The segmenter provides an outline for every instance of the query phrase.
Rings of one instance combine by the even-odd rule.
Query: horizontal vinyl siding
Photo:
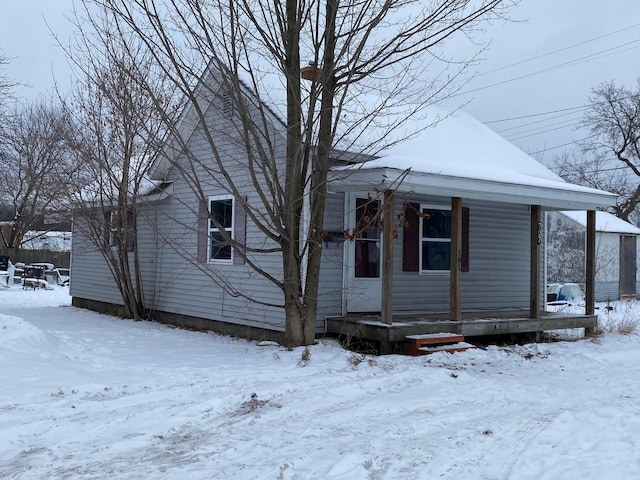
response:
[[[463,201],[463,206],[469,208],[469,272],[461,273],[461,300],[463,309],[490,310],[510,308],[529,309],[530,214],[528,207],[503,204]],[[415,311],[438,312],[449,311],[449,274],[421,274],[402,271],[402,230],[400,229],[394,250],[393,310],[396,314]],[[445,206],[451,205],[449,199],[413,199],[409,200]],[[402,211],[404,199],[396,205],[396,211]]]
[[[173,193],[169,198],[149,206],[144,215],[145,229],[139,233],[139,250],[142,262],[142,271],[148,306],[153,310],[279,331],[284,331],[284,308],[262,305],[258,302],[283,305],[282,293],[279,288],[254,271],[247,264],[239,265],[198,263],[196,259],[198,243],[198,202],[195,192],[175,168],[167,173],[167,180],[173,181]],[[224,159],[228,171],[252,206],[252,211],[261,212],[262,207],[246,166],[247,154],[239,138],[239,133],[228,117],[221,117],[214,106],[207,112],[210,129],[216,136],[216,147]],[[114,295],[114,282],[109,278],[104,265],[93,255],[74,254],[72,295],[84,298],[118,304],[119,296]],[[188,142],[190,152],[198,157],[199,163],[193,165],[205,197],[229,194],[224,178],[217,169],[213,154],[201,128],[196,128]],[[279,279],[282,271],[282,257],[279,252],[252,256],[255,264]],[[251,220],[247,217],[246,234],[247,244],[258,248],[274,246]],[[246,298],[225,292],[213,278],[217,276],[241,292]],[[275,136],[274,149],[283,152],[282,136]],[[191,160],[184,158],[180,160],[186,166]]]
[[[198,205],[196,195],[185,181],[173,170],[174,192],[167,205],[158,212],[158,220],[166,238],[163,246],[160,250],[155,306],[158,310],[185,315],[280,331],[284,331],[284,310],[280,307],[266,306],[261,303],[283,305],[282,291],[246,264],[238,265],[196,262],[198,238]],[[208,113],[208,126],[217,133],[216,147],[224,157],[227,170],[237,186],[247,186],[239,194],[246,195],[253,211],[258,212],[264,210],[246,168],[246,152],[229,117],[218,116],[216,109],[212,108]],[[204,196],[230,195],[221,173],[216,173],[217,167],[210,147],[201,129],[197,128],[189,142],[190,151],[195,154],[205,166],[196,166]],[[277,278],[281,278],[282,266],[282,257],[280,253],[250,255],[257,266]],[[248,217],[246,227],[246,244],[258,248],[275,247]],[[235,295],[219,286],[218,277],[242,295]],[[276,144],[276,149],[284,146]]]
[[[323,243],[322,261],[319,280],[317,326],[318,330],[324,331],[324,319],[330,315],[340,315],[342,311],[343,276],[344,240],[338,241],[344,229],[344,193],[328,194],[325,210],[324,231],[329,232],[334,232],[337,238],[325,237],[330,240]]]
[[[214,263],[199,263],[195,261],[198,240],[197,225],[197,202],[194,194],[187,190],[175,193],[182,201],[173,200],[161,213],[161,229],[166,232],[167,242],[161,251],[157,288],[156,308],[162,311],[282,331],[284,327],[284,312],[282,308],[267,307],[256,302],[282,304],[282,291],[247,265],[238,265]],[[280,253],[253,255],[252,260],[261,268],[278,278],[282,269],[282,262]],[[258,247],[267,245],[263,233],[247,218],[246,235],[247,245]],[[235,296],[218,285],[216,278],[221,278],[244,296]],[[204,191],[206,196],[224,193],[214,189]],[[192,205],[185,205],[182,200],[192,197]],[[250,197],[249,202],[258,200]]]
[[[618,300],[620,298],[619,291],[619,281],[597,281],[595,284],[595,302],[602,302]]]
[[[93,242],[82,235],[82,218],[76,217],[74,220],[70,276],[70,296],[100,301],[119,305],[123,304],[121,296],[107,263],[99,250]]]

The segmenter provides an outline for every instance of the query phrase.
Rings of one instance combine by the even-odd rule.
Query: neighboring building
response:
[[[541,211],[571,208],[591,210],[615,202],[612,194],[568,183],[467,114],[459,112],[404,142],[391,147],[376,158],[353,167],[340,156],[335,156],[325,214],[325,236],[320,281],[317,334],[338,333],[329,318],[365,313],[382,316],[382,320],[390,323],[389,310],[394,317],[421,314],[450,319],[464,315],[498,315],[509,312],[538,319],[544,295],[541,258]],[[170,184],[163,195],[137,212],[140,223],[137,241],[144,267],[141,275],[154,317],[178,325],[217,330],[252,338],[284,339],[285,317],[283,308],[267,305],[282,302],[282,291],[256,273],[230,248],[215,248],[207,239],[216,235],[203,212],[198,212],[198,199],[175,165],[188,165],[184,153],[172,158],[159,156],[150,170],[151,179]],[[71,293],[74,305],[104,310],[121,303],[119,293],[99,252],[91,251],[79,234],[74,231]],[[199,166],[195,173],[200,178],[213,215],[224,213],[229,232],[252,248],[271,242],[240,206],[245,202],[260,215],[258,193],[248,179],[239,199],[223,189]],[[228,140],[238,123],[225,110],[222,96],[201,105],[207,110],[208,124],[217,125],[219,148],[232,176],[240,183],[248,174],[244,152]],[[398,230],[398,239],[391,238],[391,229],[369,228],[353,241],[345,241],[343,232],[356,226],[359,215],[385,208],[382,194],[374,203],[366,200],[376,192],[384,192],[387,202],[392,202],[394,216],[404,212],[407,226]],[[182,122],[181,128],[188,129],[189,149],[215,165],[199,124]],[[249,258],[276,278],[282,277],[282,259],[278,253],[253,257]],[[271,123],[273,148],[281,153],[279,168],[284,160],[284,125],[274,114]],[[215,285],[214,277],[262,303],[253,303]],[[451,272],[450,246],[461,251],[459,266]],[[391,270],[382,268],[384,252],[392,251]],[[451,226],[460,221],[462,228],[458,234]],[[542,329],[529,322],[523,329]],[[383,283],[391,294],[383,297]],[[206,80],[215,83],[215,75]]]
[[[58,252],[71,252],[71,242],[72,236],[71,232],[59,231],[29,231],[25,236],[22,244],[20,248],[27,250],[46,250]]]
[[[638,271],[640,250],[637,245],[640,238],[640,229],[629,223],[607,212],[597,211],[596,216],[596,252],[595,301],[617,300],[624,297],[635,296],[640,292],[638,284],[640,278]],[[585,251],[586,211],[562,211],[560,212],[549,212],[547,220],[547,279],[549,283],[562,283],[567,282],[585,284]]]

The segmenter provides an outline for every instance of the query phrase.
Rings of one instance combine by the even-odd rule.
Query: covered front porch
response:
[[[526,333],[537,334],[548,330],[578,328],[593,329],[597,326],[595,312],[595,240],[596,210],[615,203],[615,194],[569,183],[480,123],[461,112],[441,117],[435,128],[422,129],[419,134],[363,164],[336,171],[330,180],[332,192],[341,192],[356,197],[355,203],[345,207],[346,228],[358,233],[358,224],[376,219],[379,205],[382,221],[380,229],[362,229],[364,233],[345,248],[350,254],[343,257],[342,307],[341,316],[328,314],[326,332],[333,335],[348,335],[378,342],[383,354],[408,336],[453,333],[470,337]],[[578,210],[587,212],[585,309],[583,315],[561,315],[545,312],[546,282],[544,269],[545,239],[543,212],[556,210]],[[372,213],[358,218],[358,196],[373,203]],[[359,264],[356,247],[364,251]],[[359,271],[356,266],[367,266]]]
[[[398,353],[403,351],[403,344],[408,336],[441,334],[446,333],[461,335],[465,337],[488,337],[529,334],[539,339],[544,331],[567,329],[584,329],[586,334],[597,329],[597,316],[595,310],[595,209],[587,210],[586,243],[586,298],[584,314],[545,312],[546,283],[542,259],[544,252],[543,208],[550,208],[550,205],[529,204],[528,246],[523,242],[523,253],[528,251],[527,268],[518,271],[518,277],[526,277],[529,303],[517,308],[509,307],[506,299],[497,299],[490,311],[471,308],[462,301],[466,295],[461,281],[463,269],[463,198],[452,196],[450,206],[450,261],[448,273],[448,294],[440,297],[449,301],[448,311],[439,310],[437,314],[427,310],[403,311],[406,306],[406,299],[402,309],[394,309],[394,272],[399,272],[394,267],[394,233],[392,229],[382,229],[380,243],[382,266],[380,273],[379,311],[363,313],[344,311],[342,315],[329,316],[326,320],[326,333],[332,336],[355,339],[375,345],[375,350],[380,354]],[[383,218],[394,218],[395,192],[389,189],[382,193]],[[467,284],[466,289],[479,288],[476,284]]]

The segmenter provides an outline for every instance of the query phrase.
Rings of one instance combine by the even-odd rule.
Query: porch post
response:
[[[596,211],[592,210],[587,210],[586,242],[585,267],[585,315],[594,315],[595,311],[595,281],[596,259]]]
[[[393,249],[394,227],[394,191],[389,190],[384,191],[383,208],[383,226],[382,251],[382,275],[381,322],[392,325],[392,307],[393,265]]]
[[[542,238],[542,217],[540,205],[531,205],[530,244],[530,310],[529,314],[530,318],[540,318],[540,299],[541,295],[540,286],[541,281],[540,266]]]
[[[462,198],[458,197],[452,197],[451,202],[451,234],[450,257],[450,320],[461,320],[460,275],[461,269],[462,247]]]

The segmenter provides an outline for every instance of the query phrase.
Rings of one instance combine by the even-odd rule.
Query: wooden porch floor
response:
[[[406,336],[439,333],[454,333],[469,337],[485,337],[501,335],[536,334],[550,330],[582,328],[593,331],[597,326],[597,315],[589,315],[542,312],[540,318],[528,318],[528,312],[516,311],[502,312],[463,312],[463,319],[458,321],[449,320],[445,314],[428,314],[394,315],[392,325],[381,322],[379,314],[352,314],[345,316],[328,317],[326,321],[327,335],[356,338],[379,344],[379,354],[386,354],[401,351],[402,343]]]

